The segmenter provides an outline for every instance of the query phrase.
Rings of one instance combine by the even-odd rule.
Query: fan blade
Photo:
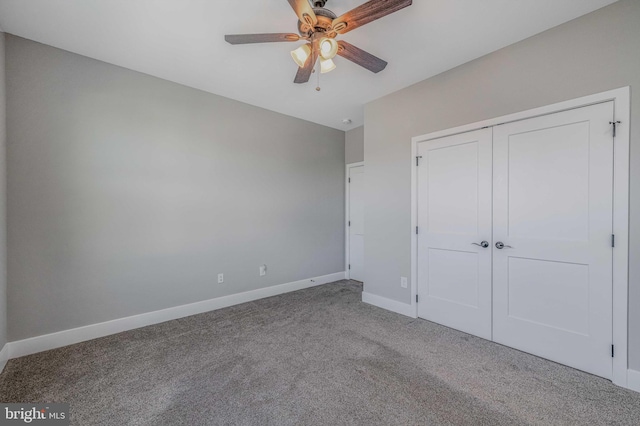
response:
[[[299,84],[308,82],[318,58],[318,49],[312,48],[312,53],[309,57],[305,63],[304,67],[299,67],[295,78],[293,83]],[[308,45],[311,47],[311,44]]]
[[[318,23],[317,18],[308,0],[287,0],[295,12],[301,22],[313,27]]]
[[[289,33],[275,33],[271,34],[247,34],[225,35],[225,40],[232,45],[256,43],[281,42],[294,42],[299,40],[301,38],[297,34]]]
[[[332,24],[334,30],[338,33],[343,34],[378,19],[409,6],[412,4],[412,0],[370,0],[335,19]]]
[[[377,73],[385,69],[388,63],[385,61],[373,55],[346,42],[341,40],[342,41],[338,41],[339,48],[337,54],[375,73]]]

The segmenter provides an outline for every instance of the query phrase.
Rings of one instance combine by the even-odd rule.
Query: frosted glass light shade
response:
[[[320,56],[325,59],[332,59],[336,56],[338,49],[338,44],[335,39],[329,38],[323,38],[320,42]]]
[[[292,51],[291,50],[291,55],[295,63],[300,67],[304,67],[304,66],[311,53],[310,45],[306,44]]]
[[[327,73],[335,69],[337,67],[336,66],[332,59],[327,59],[321,58],[321,73]]]

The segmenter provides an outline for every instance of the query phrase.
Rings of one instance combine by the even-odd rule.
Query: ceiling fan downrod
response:
[[[325,4],[326,4],[327,0],[315,0],[313,3],[315,8],[324,8]]]

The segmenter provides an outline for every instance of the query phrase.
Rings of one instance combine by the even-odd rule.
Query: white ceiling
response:
[[[309,83],[297,86],[293,81],[297,68],[288,53],[301,42],[231,46],[224,41],[224,34],[275,32],[296,32],[297,19],[287,0],[0,0],[0,27],[6,32],[90,57],[265,108],[346,131],[363,123],[363,104],[614,2],[616,0],[415,0],[412,6],[341,36],[345,40],[389,62],[389,66],[379,74],[374,74],[340,57],[336,57],[337,70],[321,76],[322,92],[316,92],[315,73]],[[329,0],[326,7],[340,15],[366,0]],[[347,127],[341,123],[345,117],[354,122]]]

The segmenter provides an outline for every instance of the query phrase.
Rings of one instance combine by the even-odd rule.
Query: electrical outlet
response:
[[[400,284],[402,288],[408,288],[408,282],[407,277],[401,277],[401,282]]]
[[[224,282],[224,275],[225,274],[221,273],[219,274],[218,275],[218,282],[219,284]]]
[[[261,265],[259,269],[259,275],[261,276],[265,276],[267,272],[267,268],[266,264],[262,265]]]

